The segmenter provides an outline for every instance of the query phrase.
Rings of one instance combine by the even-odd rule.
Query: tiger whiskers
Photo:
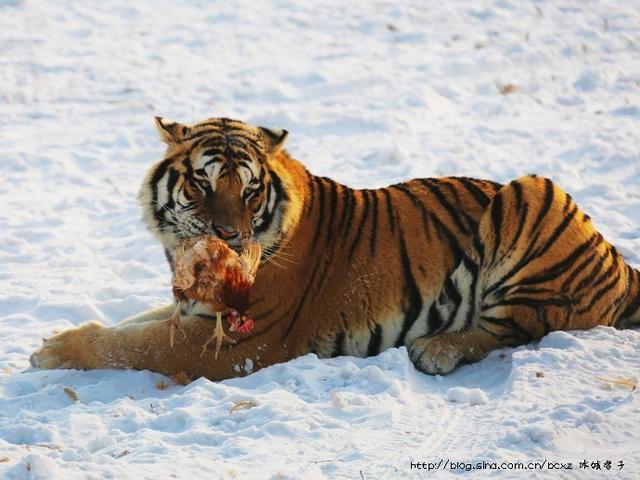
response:
[[[195,209],[195,205],[184,206],[180,205],[180,210],[176,210],[173,206],[166,204],[160,206],[157,201],[152,203],[155,207],[159,207],[159,212],[167,224],[157,226],[159,231],[170,233],[179,238],[185,238],[202,235],[207,229],[205,223],[190,214]]]
[[[264,261],[278,267],[282,269],[286,269],[286,266],[282,265],[277,262],[271,257],[267,256],[268,257],[264,257]]]
[[[268,248],[274,251],[272,252],[278,252],[286,255],[295,256],[289,252],[285,250],[293,248],[289,245],[285,244],[280,244],[278,245],[272,245],[272,246]]]
[[[279,253],[275,253],[269,256],[268,259],[273,260],[275,259],[280,261],[285,262],[291,265],[297,265],[300,263],[292,258],[289,258],[282,256],[281,252]]]
[[[264,260],[282,268],[286,268],[286,266],[279,264],[276,260],[288,263],[292,265],[296,265],[300,263],[295,260],[296,256],[288,252],[283,251],[284,248],[290,248],[286,245],[273,245],[269,247],[263,248],[263,258]]]
[[[278,248],[275,248],[267,251],[268,255],[273,256],[279,257],[286,260],[295,259],[296,255],[293,254],[282,250]]]

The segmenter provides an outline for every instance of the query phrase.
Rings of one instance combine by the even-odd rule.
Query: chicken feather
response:
[[[215,357],[217,357],[223,342],[236,343],[233,339],[226,334],[222,326],[222,313],[231,310],[230,321],[231,326],[230,330],[244,333],[250,330],[254,322],[246,317],[250,304],[250,293],[260,261],[261,249],[259,244],[250,244],[240,255],[230,249],[225,242],[210,236],[202,236],[184,240],[176,251],[174,268],[173,293],[178,303],[176,310],[168,321],[170,325],[170,343],[173,347],[176,328],[185,334],[180,328],[181,310],[183,303],[191,299],[210,306],[216,314],[216,326],[213,336],[208,339],[203,348],[202,355],[206,350],[208,344],[215,340],[216,344]]]

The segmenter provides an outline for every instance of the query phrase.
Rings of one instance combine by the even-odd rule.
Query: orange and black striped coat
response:
[[[206,306],[191,302],[182,325],[187,334],[169,349],[167,328],[158,320],[169,318],[173,305],[147,312],[109,328],[93,322],[50,338],[32,357],[33,364],[47,368],[135,368],[221,380],[312,352],[321,357],[341,355],[369,356],[391,347],[406,346],[415,367],[428,373],[448,373],[462,363],[476,361],[495,348],[529,342],[557,329],[584,329],[599,325],[628,326],[639,323],[640,299],[639,275],[600,234],[569,196],[548,179],[529,175],[503,185],[491,181],[457,177],[417,179],[379,189],[357,190],[313,174],[281,148],[288,132],[263,128],[228,119],[211,119],[189,127],[157,118],[156,125],[168,148],[164,159],[151,168],[139,193],[145,221],[164,247],[170,265],[180,239],[205,233],[220,237],[239,250],[251,241],[260,243],[264,253],[252,294],[251,312],[257,324],[251,335],[240,336],[215,361],[211,352],[200,359],[201,344],[210,337],[214,322]]]

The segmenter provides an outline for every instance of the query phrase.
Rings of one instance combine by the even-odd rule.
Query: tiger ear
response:
[[[189,127],[158,116],[155,116],[155,125],[162,141],[170,145],[180,143],[185,138],[188,131],[189,131]]]
[[[280,151],[283,147],[286,139],[288,135],[288,131],[283,129],[275,128],[271,128],[259,127],[263,143],[264,143],[267,150],[270,153],[274,154]]]

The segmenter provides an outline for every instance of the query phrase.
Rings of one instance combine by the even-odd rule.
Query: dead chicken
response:
[[[230,331],[249,332],[253,326],[253,321],[246,316],[250,303],[250,292],[261,257],[261,249],[259,244],[252,244],[240,255],[233,250],[223,241],[211,236],[201,236],[184,240],[178,248],[175,257],[175,270],[173,284],[173,293],[178,303],[175,311],[168,321],[170,326],[170,343],[173,347],[176,328],[180,330],[186,338],[186,334],[180,329],[181,311],[183,303],[191,299],[210,306],[216,315],[216,325],[214,333],[204,344],[201,356],[205,353],[207,347],[212,341],[216,342],[215,355],[216,359],[224,341],[235,344],[235,340],[225,334],[222,322],[222,313],[229,310]]]

